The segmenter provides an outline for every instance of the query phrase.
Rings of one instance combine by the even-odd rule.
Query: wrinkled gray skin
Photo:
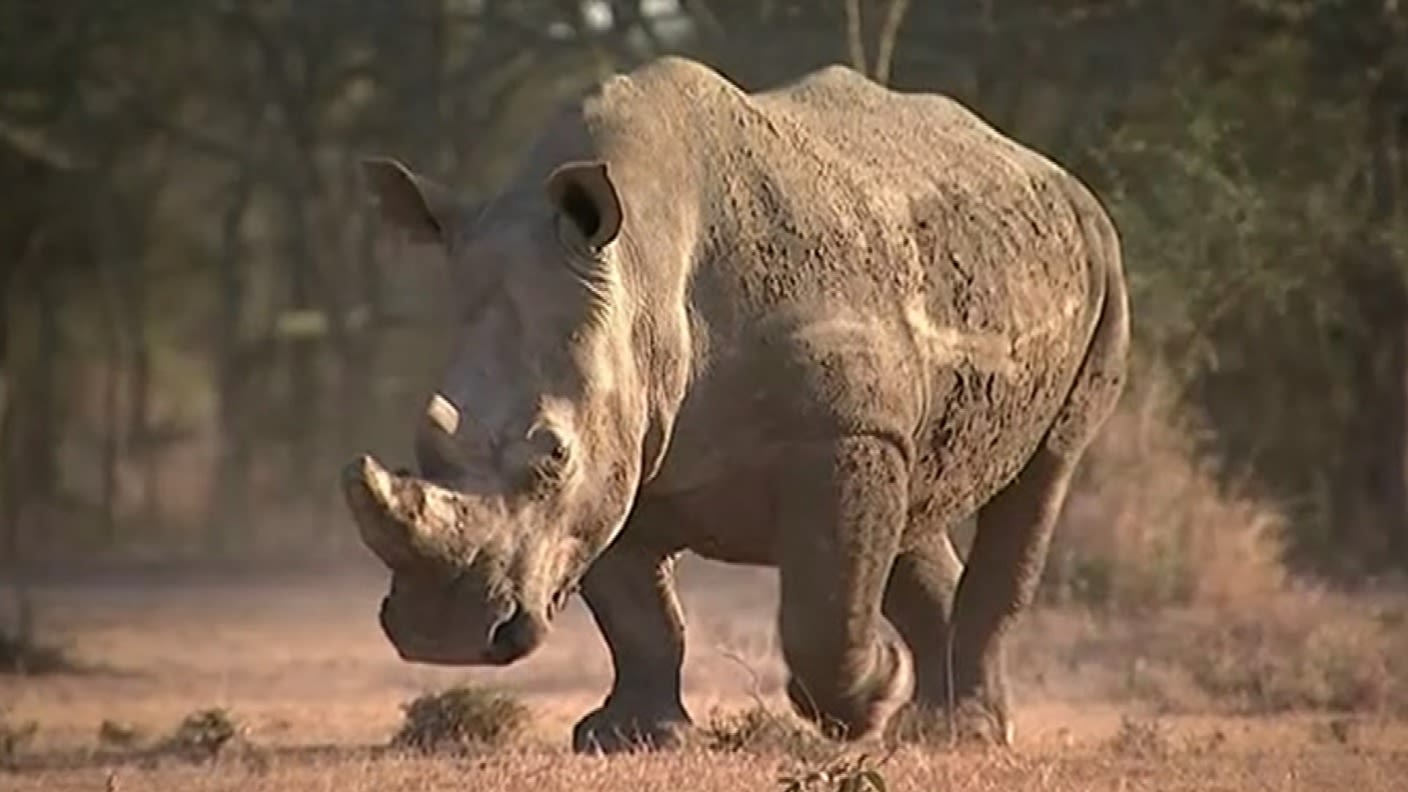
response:
[[[344,486],[364,539],[394,572],[381,624],[407,660],[467,665],[511,663],[539,646],[562,599],[579,589],[609,644],[616,675],[609,697],[574,730],[579,751],[672,745],[689,730],[680,695],[683,627],[672,562],[685,549],[721,561],[776,566],[781,575],[780,633],[794,706],[835,737],[866,739],[890,726],[958,726],[959,735],[1011,743],[1013,724],[1003,660],[1005,635],[1032,597],[1072,470],[1122,390],[1128,341],[1127,300],[1116,233],[1101,206],[1078,181],[944,97],[893,93],[842,67],[827,68],[773,92],[748,95],[699,64],[670,57],[610,80],[551,120],[510,188],[482,210],[470,210],[445,189],[385,159],[366,164],[385,218],[449,252],[460,313],[456,354],[418,430],[419,476],[393,476],[368,457],[348,466]],[[949,527],[975,514],[978,532],[965,566],[954,553]],[[904,642],[881,630],[883,616]]]

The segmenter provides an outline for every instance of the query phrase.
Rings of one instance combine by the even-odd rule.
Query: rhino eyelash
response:
[[[532,499],[546,499],[561,486],[565,480],[561,471],[535,466],[526,471],[525,479],[522,485]]]
[[[568,458],[564,450],[557,454],[537,460],[532,466],[532,470],[535,477],[554,480],[561,480],[566,474]]]

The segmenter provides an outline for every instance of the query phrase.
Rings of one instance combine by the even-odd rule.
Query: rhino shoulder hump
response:
[[[631,73],[629,79],[638,85],[690,93],[691,88],[700,89],[737,88],[725,76],[703,63],[677,55],[672,55],[659,58]]]

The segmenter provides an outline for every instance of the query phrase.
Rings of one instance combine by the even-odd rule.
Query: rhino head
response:
[[[417,475],[391,472],[367,455],[344,468],[343,491],[366,546],[390,569],[392,582],[379,612],[383,630],[405,660],[461,665],[504,665],[525,656],[542,642],[556,613],[589,566],[621,529],[639,484],[647,413],[633,340],[634,310],[623,289],[618,240],[623,218],[621,201],[605,162],[568,162],[533,184],[504,194],[484,212],[471,212],[451,191],[389,159],[364,161],[364,172],[384,221],[406,230],[413,240],[441,245],[447,253],[457,317],[451,361],[416,430]]]

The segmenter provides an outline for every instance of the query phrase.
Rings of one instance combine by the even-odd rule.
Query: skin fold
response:
[[[607,699],[574,729],[574,747],[584,751],[674,746],[691,728],[679,689],[685,625],[675,590],[674,561],[684,551],[727,562],[776,566],[781,579],[778,625],[795,709],[837,740],[941,733],[1011,744],[1015,730],[1004,662],[1006,635],[1032,598],[1072,472],[1123,389],[1129,335],[1127,298],[1116,230],[1098,202],[1076,179],[943,96],[894,93],[843,67],[829,67],[769,92],[748,94],[700,63],[666,57],[605,82],[549,120],[504,192],[480,207],[391,160],[368,161],[366,175],[387,222],[446,250],[460,312],[454,354],[417,430],[418,474],[393,475],[368,456],[349,465],[343,484],[362,537],[393,573],[381,620],[389,639],[408,660],[466,665],[513,663],[547,639],[553,614],[571,592],[584,597],[610,649],[616,677]],[[978,521],[973,548],[961,563],[948,536],[952,526],[972,516]]]

